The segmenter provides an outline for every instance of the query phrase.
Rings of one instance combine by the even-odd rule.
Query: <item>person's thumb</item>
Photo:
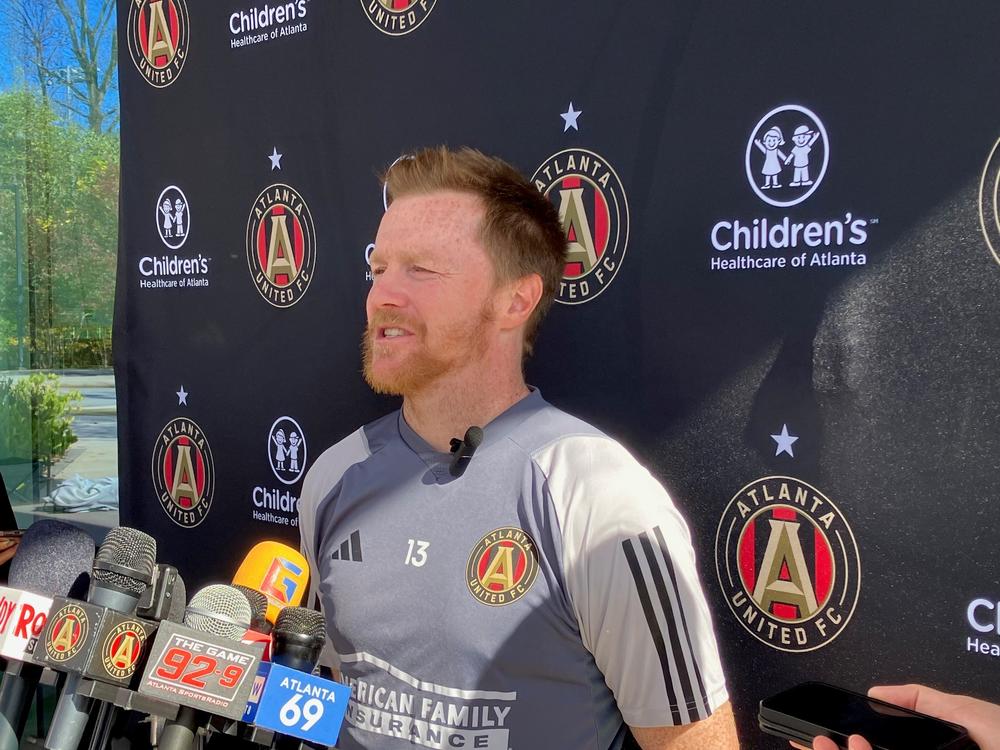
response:
[[[908,685],[882,686],[872,687],[868,692],[869,697],[903,707],[914,711],[921,692],[920,686],[910,684]]]

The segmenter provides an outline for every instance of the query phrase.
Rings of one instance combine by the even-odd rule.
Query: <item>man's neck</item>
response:
[[[457,382],[453,379],[436,382],[417,392],[404,397],[403,414],[408,425],[435,449],[444,452],[449,451],[451,438],[462,438],[470,426],[484,426],[530,393],[519,370],[499,379],[494,372],[489,378],[477,379],[466,377]]]

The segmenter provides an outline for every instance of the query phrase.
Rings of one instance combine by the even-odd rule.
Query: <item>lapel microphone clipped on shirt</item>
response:
[[[483,440],[484,433],[481,427],[471,425],[465,433],[464,439],[451,438],[451,452],[454,454],[449,467],[450,476],[457,478],[463,475],[475,452]]]

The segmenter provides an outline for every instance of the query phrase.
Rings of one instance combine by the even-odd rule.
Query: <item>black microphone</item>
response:
[[[449,466],[449,473],[454,477],[462,477],[476,450],[482,442],[484,435],[482,428],[476,426],[472,426],[467,429],[463,440],[454,437],[451,441],[451,451],[454,455]]]
[[[272,635],[272,662],[295,670],[312,673],[317,664],[326,639],[326,630],[323,616],[320,612],[304,607],[290,606],[282,609],[278,616]]]
[[[83,596],[89,583],[90,573],[94,560],[94,543],[90,536],[78,528],[56,520],[43,519],[32,524],[25,533],[10,567],[9,582],[11,589],[29,592],[50,600],[55,596]],[[9,630],[4,636],[23,644],[23,659],[15,657],[5,649],[8,661],[0,691],[0,750],[17,750],[26,723],[31,698],[44,668],[29,661],[45,622],[48,606],[36,612],[33,604],[25,597],[10,617]],[[27,628],[29,622],[32,626],[32,633]]]
[[[156,623],[165,621],[182,623],[187,599],[185,583],[175,567],[167,564],[157,564],[154,570],[152,582],[143,593],[137,605],[136,615]],[[111,733],[122,720],[124,708],[113,703],[101,702],[97,715],[90,734],[89,750],[100,750],[110,746]],[[105,682],[110,676],[106,662],[107,655],[99,647],[94,652],[84,673],[85,677]],[[147,650],[150,637],[147,633],[147,638],[137,645],[138,652],[132,655],[135,660],[132,669],[141,674],[140,666],[148,655]],[[102,626],[102,630],[106,631],[108,626]]]
[[[246,595],[231,585],[214,584],[203,588],[193,596],[186,610],[183,624],[190,628],[239,642],[249,627],[252,613],[249,601]],[[166,722],[158,742],[158,750],[190,750],[194,745],[198,731],[207,727],[212,715],[208,712],[187,706],[181,706],[175,719]]]
[[[152,580],[156,553],[156,542],[151,536],[135,529],[118,527],[111,530],[97,551],[87,601],[91,604],[128,615],[134,614],[141,596]],[[75,672],[69,674],[56,705],[52,723],[44,745],[49,750],[76,750],[83,736],[94,699],[77,693],[82,675]]]
[[[302,607],[290,606],[282,609],[277,618],[272,635],[272,645],[271,662],[292,669],[311,674],[316,667],[326,640],[326,631],[323,615],[318,611]],[[279,734],[275,736],[272,746],[273,750],[299,750],[302,746],[315,747],[311,744],[298,739]]]

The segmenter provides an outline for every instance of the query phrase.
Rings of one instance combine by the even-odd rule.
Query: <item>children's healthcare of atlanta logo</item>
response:
[[[777,107],[762,117],[753,129],[747,144],[745,160],[747,178],[754,191],[764,202],[777,207],[793,206],[806,200],[819,186],[825,175],[829,159],[829,140],[823,124],[817,116],[807,108],[797,105],[789,104]]]

